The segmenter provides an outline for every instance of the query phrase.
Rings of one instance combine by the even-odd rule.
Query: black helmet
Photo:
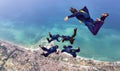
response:
[[[76,9],[72,7],[71,6],[70,11],[73,13],[78,12],[77,9]]]

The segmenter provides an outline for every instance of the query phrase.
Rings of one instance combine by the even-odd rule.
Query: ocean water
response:
[[[119,23],[120,25],[119,17],[120,19],[120,15],[119,10],[120,12],[119,2],[116,0],[105,0],[107,1],[102,0],[98,1],[94,0],[90,1],[91,0],[56,0],[30,0],[9,0],[11,1],[3,0],[5,1],[0,1],[0,39],[10,41],[17,44],[30,47],[33,45],[35,45],[40,41],[46,41],[45,38],[48,37],[48,32],[50,32],[53,34],[68,35],[72,35],[74,27],[78,28],[76,39],[73,45],[75,48],[79,46],[81,48],[81,52],[77,54],[83,57],[90,58],[98,60],[107,61],[120,61],[120,37],[120,31],[119,33],[120,28]],[[105,21],[104,25],[102,27],[96,36],[93,36],[86,26],[82,23],[81,25],[76,18],[69,19],[69,20],[65,22],[64,20],[63,20],[65,16],[71,15],[70,10],[69,12],[70,7],[74,7],[78,9],[80,9],[85,6],[87,6],[90,12],[92,18],[94,19],[98,17],[100,17],[101,13],[106,12],[108,12],[110,15]],[[59,45],[62,50],[62,45],[70,45],[69,42],[61,43],[55,42],[55,44]]]

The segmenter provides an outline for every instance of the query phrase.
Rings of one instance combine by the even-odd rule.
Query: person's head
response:
[[[102,13],[101,17],[106,17],[110,15],[107,13]]]
[[[70,9],[71,13],[79,12],[77,10],[77,9],[71,7]]]

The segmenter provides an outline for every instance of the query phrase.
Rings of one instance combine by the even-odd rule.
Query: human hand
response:
[[[57,48],[56,54],[61,54],[61,51],[58,49]]]
[[[64,19],[64,21],[67,21],[68,20],[68,16],[67,15]]]

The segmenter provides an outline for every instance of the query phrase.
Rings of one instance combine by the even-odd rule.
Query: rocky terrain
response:
[[[16,45],[5,41],[0,40],[0,71],[120,71],[120,63],[118,62],[105,62],[92,60],[88,60],[83,58],[74,58],[66,54],[59,54],[59,55],[54,53],[47,57],[42,56],[41,54],[43,51],[39,48],[35,50],[31,49],[32,50],[24,48],[21,46]]]

